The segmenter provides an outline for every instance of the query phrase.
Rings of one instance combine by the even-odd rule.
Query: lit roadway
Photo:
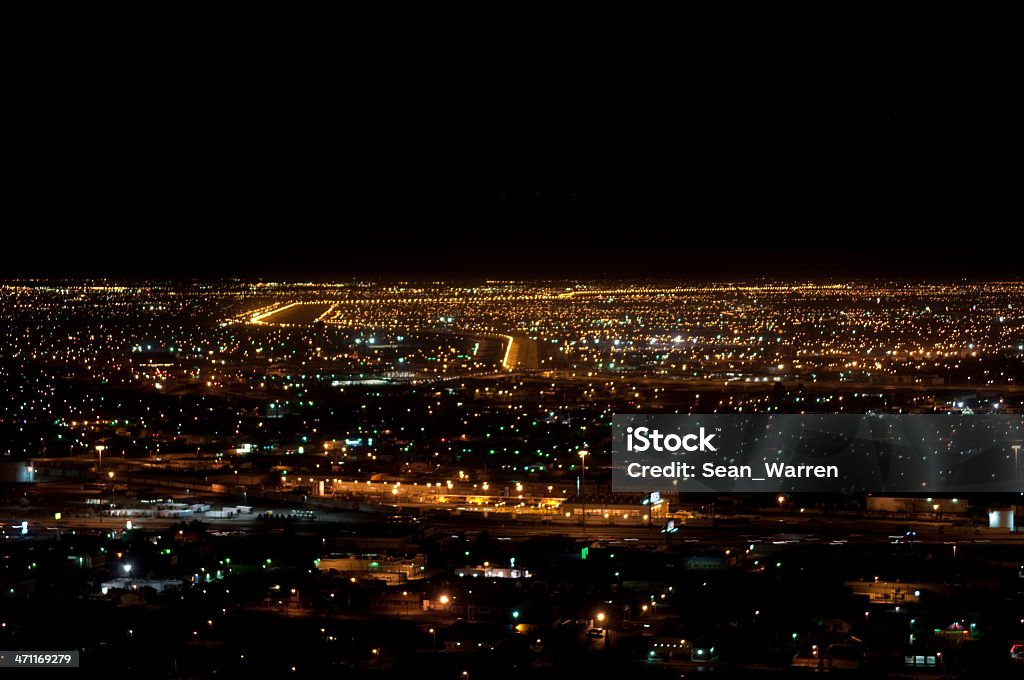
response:
[[[915,544],[1006,544],[1024,545],[1024,533],[1001,533],[943,522],[807,513],[795,513],[767,510],[761,514],[718,518],[730,526],[706,526],[711,520],[697,520],[701,525],[677,521],[677,531],[669,535],[661,532],[660,526],[618,525],[597,524],[599,517],[589,517],[586,528],[559,515],[528,514],[465,512],[459,516],[450,516],[451,505],[439,504],[434,509],[447,511],[439,516],[428,506],[417,506],[417,514],[422,516],[422,527],[428,531],[473,534],[485,531],[498,538],[522,539],[538,536],[561,535],[575,539],[597,541],[621,541],[627,545],[658,546],[670,541],[674,545],[692,543],[704,546],[725,546],[751,541],[769,544],[788,539],[791,545],[893,544],[900,536],[900,545],[908,545],[902,537],[911,529],[917,532]],[[83,490],[80,482],[51,482],[37,488],[32,508],[11,507],[0,509],[0,514],[12,523],[28,518],[31,529],[123,529],[128,518],[141,529],[160,529],[179,523],[184,519],[145,517],[99,517],[75,516],[71,508],[81,503],[89,493]],[[314,534],[339,526],[357,527],[384,523],[385,516],[395,514],[399,507],[384,504],[372,506],[378,511],[365,512],[308,506],[315,514],[315,520],[296,519],[292,525],[297,532]],[[274,526],[256,519],[257,514],[268,510],[283,513],[303,503],[261,499],[251,514],[225,519],[210,519],[200,513],[183,521],[198,519],[217,531],[250,531]],[[235,505],[237,494],[229,495],[219,505]],[[168,493],[180,497],[181,489],[167,489]],[[55,511],[63,512],[61,521],[52,519]],[[198,498],[209,499],[213,495],[203,492]],[[111,493],[109,489],[99,494],[105,498]],[[126,492],[118,488],[114,499]]]
[[[727,547],[742,543],[784,547],[817,545],[832,546],[892,544],[894,550],[908,549],[911,545],[902,538],[908,526],[917,532],[913,545],[955,544],[962,546],[974,544],[1024,545],[1024,534],[975,534],[945,526],[946,533],[939,533],[939,525],[918,522],[896,522],[854,518],[805,520],[762,518],[749,526],[711,527],[690,527],[682,524],[673,534],[664,534],[659,528],[632,526],[583,526],[562,522],[544,522],[470,516],[454,518],[424,518],[421,525],[426,532],[440,535],[461,533],[472,537],[486,530],[495,539],[522,540],[535,537],[559,535],[574,539],[641,547],[676,546]],[[237,531],[246,532],[269,530],[276,525],[256,519],[259,509],[252,514],[228,519],[208,519],[200,515],[181,519],[161,518],[64,517],[60,520],[29,518],[31,532],[78,529],[83,530],[123,530],[129,518],[135,528],[157,530],[195,519],[202,521],[212,531]],[[318,512],[314,521],[297,519],[289,526],[299,534],[318,535],[341,525],[354,529],[384,524],[382,515],[354,512]],[[13,507],[8,513],[12,522],[20,516]]]
[[[709,389],[747,389],[763,391],[774,384],[774,380],[754,382],[741,379],[704,378],[681,376],[655,376],[620,374],[614,375],[596,372],[588,376],[584,368],[575,370],[550,370],[523,372],[525,377],[571,383],[591,383],[598,382],[650,387],[663,386],[669,387],[683,385],[694,388]],[[1024,393],[1024,384],[1007,384],[991,385],[975,383],[967,383],[935,385],[893,384],[814,379],[793,375],[777,376],[784,385],[791,386],[801,381],[808,390],[817,389],[823,390],[854,389],[875,392],[938,392],[964,390],[1001,393]],[[492,377],[509,377],[507,372]],[[515,366],[507,366],[514,373]]]
[[[656,527],[588,525],[585,529],[581,525],[556,521],[552,522],[518,521],[508,517],[487,519],[469,516],[425,520],[424,524],[439,533],[450,532],[476,533],[486,530],[495,538],[525,538],[535,536],[559,535],[594,541],[621,541],[627,545],[657,546],[670,541],[674,546],[689,543],[707,546],[727,545],[750,541],[768,544],[787,539],[790,545],[834,545],[894,543],[894,536],[903,536],[909,527],[917,532],[913,544],[1024,544],[1024,534],[988,533],[974,534],[972,530],[929,522],[888,520],[856,517],[782,517],[767,515],[751,518],[750,526],[700,527],[678,525],[678,530],[669,536]],[[900,545],[910,545],[902,539]]]

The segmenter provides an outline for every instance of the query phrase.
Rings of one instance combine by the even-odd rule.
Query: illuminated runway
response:
[[[301,301],[273,307],[268,310],[262,311],[249,317],[248,321],[252,323],[285,325],[303,325],[322,320],[335,309],[336,303],[328,301]]]

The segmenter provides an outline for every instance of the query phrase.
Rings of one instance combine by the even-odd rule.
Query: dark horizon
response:
[[[664,247],[656,251],[576,250],[567,245],[544,252],[469,250],[458,252],[397,252],[379,244],[367,243],[360,246],[338,246],[349,255],[337,258],[323,253],[294,254],[282,247],[273,258],[247,257],[229,261],[218,256],[190,258],[171,249],[156,250],[155,257],[137,261],[128,252],[80,253],[81,259],[39,263],[31,256],[5,261],[0,268],[1,279],[40,278],[151,280],[208,280],[227,279],[336,282],[354,280],[404,281],[565,280],[609,280],[703,282],[774,280],[794,281],[867,280],[875,279],[942,282],[972,280],[1021,280],[1024,276],[1024,264],[1010,242],[996,252],[964,247],[953,251],[924,250],[911,244],[882,258],[868,249],[820,249],[782,252],[740,249],[727,245],[675,251]]]
[[[315,270],[272,268],[230,271],[157,269],[148,271],[119,270],[114,268],[76,271],[36,270],[0,272],[0,283],[38,281],[141,283],[185,285],[224,282],[273,282],[287,284],[306,283],[325,284],[364,283],[391,284],[395,283],[471,285],[512,282],[531,283],[601,284],[714,285],[770,283],[792,284],[809,283],[826,285],[831,283],[860,282],[935,283],[1003,282],[1024,280],[1024,273],[1008,266],[1003,268],[933,272],[926,269],[908,270],[904,268],[887,270],[857,271],[844,269],[782,270],[744,270],[730,269],[719,273],[686,271],[677,274],[667,270],[625,271],[514,269],[494,269],[488,272],[475,272],[462,269],[407,269],[386,271],[362,270],[332,271],[324,267]]]

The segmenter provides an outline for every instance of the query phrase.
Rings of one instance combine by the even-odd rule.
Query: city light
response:
[[[257,656],[236,633],[254,620],[316,621],[307,631],[334,662],[360,663],[391,672],[390,635],[416,653],[490,654],[514,641],[529,644],[528,660],[594,652],[614,658],[635,633],[650,664],[736,664],[733,651],[712,641],[784,631],[791,664],[813,666],[839,657],[816,631],[838,611],[864,611],[848,628],[858,659],[878,640],[906,673],[939,667],[936,649],[1006,631],[1006,624],[946,596],[959,571],[983,565],[994,578],[968,583],[964,601],[990,601],[1024,569],[997,558],[1017,544],[1013,503],[1001,496],[927,489],[904,496],[858,491],[797,493],[788,483],[765,495],[724,487],[703,492],[617,493],[613,484],[612,419],[623,414],[748,415],[759,417],[841,414],[928,414],[956,424],[978,415],[1008,423],[1008,442],[996,451],[999,476],[1021,473],[1014,419],[1024,408],[1019,389],[1022,284],[1010,281],[928,284],[882,281],[706,283],[426,282],[254,282],[233,279],[214,284],[151,284],[113,288],[47,281],[0,286],[5,301],[0,376],[8,396],[0,412],[10,451],[4,463],[11,518],[6,524],[4,597],[27,602],[43,591],[56,602],[95,598],[110,604],[98,629],[138,644],[157,634],[126,613],[151,609],[174,652],[185,659],[175,640],[231,650],[231,662],[254,666]],[[555,629],[551,612],[585,612],[578,639],[535,642],[531,631]],[[466,627],[502,614],[508,622],[488,635],[464,635]],[[773,614],[770,603],[796,597],[805,605]],[[307,667],[300,655],[284,652],[282,669]],[[819,593],[799,595],[813,569]],[[898,622],[903,620],[907,637],[882,635]],[[811,458],[818,439],[793,444]],[[700,647],[686,628],[701,621]],[[938,614],[962,617],[926,627]],[[420,641],[399,632],[419,624]]]

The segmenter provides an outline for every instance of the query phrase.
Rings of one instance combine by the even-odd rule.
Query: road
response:
[[[522,538],[547,535],[560,535],[576,539],[588,539],[595,542],[620,541],[627,544],[653,547],[670,543],[677,546],[687,542],[706,547],[726,546],[751,540],[762,543],[799,544],[872,545],[893,543],[898,535],[902,544],[909,545],[905,536],[906,527],[911,526],[917,533],[913,544],[983,544],[1024,545],[1024,534],[993,534],[953,533],[950,527],[936,523],[915,522],[847,517],[841,518],[777,518],[752,516],[750,526],[708,527],[691,527],[684,524],[669,536],[658,528],[631,526],[600,526],[547,522],[520,522],[495,519],[488,521],[476,517],[448,518],[425,522],[437,533],[451,532],[476,533],[486,531],[496,538]]]

